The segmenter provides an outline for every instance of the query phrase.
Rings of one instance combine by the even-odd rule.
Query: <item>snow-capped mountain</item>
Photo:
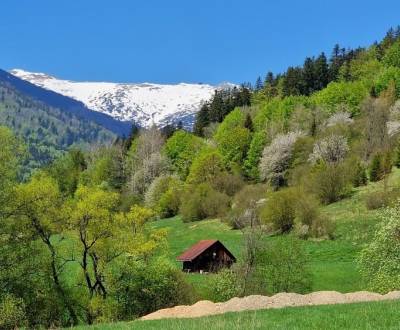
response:
[[[82,102],[90,109],[107,114],[118,120],[133,122],[144,128],[154,124],[162,126],[171,123],[175,123],[181,120],[188,127],[192,126],[195,114],[200,108],[202,103],[210,99],[216,89],[225,87],[202,84],[190,84],[182,83],[174,85],[145,83],[138,84],[128,83],[88,82],[78,82],[58,79],[43,73],[28,72],[20,69],[14,69],[9,72],[20,78],[36,85]]]

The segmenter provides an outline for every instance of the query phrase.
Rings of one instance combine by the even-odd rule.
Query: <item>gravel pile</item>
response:
[[[292,293],[279,293],[270,297],[266,296],[254,295],[241,298],[234,297],[228,301],[220,303],[214,303],[210,301],[200,301],[190,306],[178,306],[157,311],[140,318],[143,320],[148,320],[168,318],[190,318],[197,317],[220,314],[228,312],[237,312],[241,311],[289,307],[334,304],[387,300],[400,299],[400,291],[394,291],[385,295],[364,291],[343,294],[335,291],[321,291],[304,295]]]

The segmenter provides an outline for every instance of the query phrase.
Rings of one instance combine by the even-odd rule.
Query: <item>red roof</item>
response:
[[[179,256],[177,258],[178,261],[191,261],[201,254],[203,252],[213,245],[219,241],[216,240],[201,240],[183,253]]]

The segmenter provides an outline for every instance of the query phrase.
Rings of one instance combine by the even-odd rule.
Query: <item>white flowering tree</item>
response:
[[[322,161],[326,162],[330,164],[336,164],[343,160],[349,150],[347,140],[344,136],[332,134],[318,141],[314,145],[313,152],[310,156],[309,160],[313,163],[318,163],[316,162]]]
[[[279,185],[283,181],[285,173],[289,167],[293,152],[294,145],[299,137],[303,135],[301,132],[288,132],[290,133],[277,135],[272,141],[270,145],[266,146],[263,151],[262,157],[259,165],[260,177],[263,181],[267,181],[274,185]]]

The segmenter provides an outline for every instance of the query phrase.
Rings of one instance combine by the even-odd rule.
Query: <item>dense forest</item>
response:
[[[359,261],[361,271],[371,289],[380,292],[399,289],[398,255],[400,222],[399,190],[388,186],[387,179],[394,167],[400,167],[400,28],[390,29],[383,40],[365,48],[346,49],[337,45],[328,59],[325,54],[306,58],[302,67],[290,67],[282,74],[267,73],[265,79],[258,78],[254,86],[248,84],[219,92],[199,110],[193,133],[174,127],[134,130],[128,139],[116,139],[114,143],[83,151],[74,147],[50,164],[37,170],[26,182],[19,182],[19,171],[29,153],[42,152],[57,142],[69,148],[70,134],[77,134],[84,140],[109,141],[110,136],[72,118],[50,116],[46,109],[38,109],[5,86],[0,86],[0,114],[2,122],[26,138],[24,143],[7,128],[0,129],[0,264],[0,327],[49,327],[132,319],[161,308],[193,302],[198,299],[198,294],[185,277],[166,257],[167,246],[166,231],[148,225],[178,215],[185,223],[216,218],[244,234],[243,257],[237,265],[217,275],[213,284],[219,299],[255,294],[285,292],[306,292],[310,290],[310,279],[305,268],[305,254],[299,242],[306,240],[335,240],[335,222],[321,211],[321,207],[348,198],[355,188],[381,181],[383,189],[373,191],[367,196],[366,207],[371,210],[391,206],[373,242],[363,250]],[[285,235],[291,239],[264,247],[263,237],[280,237]],[[77,130],[70,132],[63,126],[66,121]],[[38,121],[46,121],[45,131]]]
[[[85,148],[92,144],[98,144],[98,145],[110,143],[116,139],[116,135],[91,121],[85,120],[69,112],[53,107],[49,106],[44,103],[35,100],[17,90],[11,85],[4,81],[0,81],[0,124],[11,128],[14,133],[23,138],[27,146],[28,150],[27,156],[24,163],[24,169],[25,175],[33,169],[40,167],[59,157],[70,148],[75,146],[81,148]]]

